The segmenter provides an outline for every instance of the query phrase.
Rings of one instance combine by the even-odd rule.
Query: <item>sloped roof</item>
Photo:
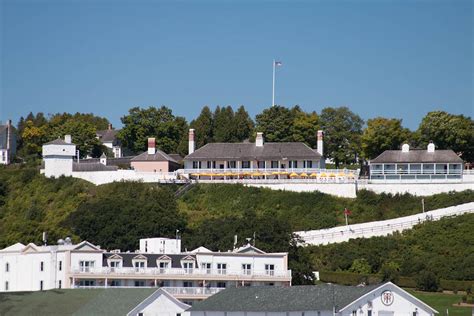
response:
[[[375,285],[360,287],[329,284],[321,284],[313,286],[303,286],[281,287],[274,286],[229,288],[214,295],[203,301],[195,303],[189,311],[224,311],[233,312],[235,311],[258,312],[317,311],[332,310],[335,304],[337,309],[344,307],[361,296],[371,291],[380,285]]]
[[[96,134],[101,142],[115,142],[117,141],[117,137],[116,137],[119,130],[112,129],[108,129],[106,130],[101,130],[96,132]]]
[[[114,255],[120,255],[122,258],[122,267],[133,267],[133,260],[137,255],[141,255],[147,259],[147,267],[152,268],[157,268],[157,260],[165,254],[163,254],[133,253],[104,253],[103,258],[103,266],[108,266],[107,259]],[[183,255],[169,254],[165,255],[171,258],[171,268],[181,268],[181,260],[186,257],[190,256],[195,259],[195,255],[181,254]]]
[[[148,154],[148,152],[144,152],[135,157],[130,160],[132,161],[171,161],[169,162],[179,163],[171,157],[169,155],[162,151],[157,149],[155,153],[156,154]]]
[[[76,144],[72,143],[68,143],[63,140],[64,139],[59,138],[44,144],[45,145],[70,145],[74,146]]]
[[[436,150],[431,153],[426,150],[420,149],[411,149],[407,152],[403,152],[400,150],[387,150],[374,159],[371,160],[371,163],[462,163],[462,159],[451,150]]]
[[[319,160],[321,156],[317,151],[312,149],[302,142],[283,142],[281,143],[266,143],[262,146],[258,147],[253,143],[208,143],[191,154],[185,157],[184,160],[203,160],[216,159],[229,160],[246,159],[250,160],[293,159],[315,159]]]
[[[107,289],[69,289],[31,292],[22,292],[0,293],[0,315],[88,315],[125,315],[157,290],[150,288],[140,288],[118,289],[109,288]]]
[[[74,162],[73,165],[73,171],[78,172],[82,172],[103,171],[115,171],[119,168],[116,166],[111,166],[107,165],[107,166],[100,163],[80,163]]]
[[[3,252],[14,251],[21,251],[25,246],[24,244],[20,243],[16,243],[12,245],[2,249],[0,249],[0,252],[5,251]]]

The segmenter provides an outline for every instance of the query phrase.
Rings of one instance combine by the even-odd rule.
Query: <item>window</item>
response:
[[[296,160],[290,160],[289,163],[289,168],[298,168],[298,164]]]
[[[62,287],[62,282],[60,279],[58,282],[58,288],[61,289]]]
[[[201,269],[205,271],[206,274],[211,274],[211,263],[201,263]]]
[[[80,280],[79,285],[80,286],[90,287],[95,286],[95,280]]]
[[[58,270],[61,271],[62,271],[62,261],[59,261]]]
[[[5,265],[5,272],[9,272],[9,264],[8,261]]]
[[[266,275],[272,275],[273,277],[275,268],[274,264],[265,264],[265,271]]]
[[[199,168],[200,170],[201,166],[201,161],[193,161],[193,169],[197,169]]]
[[[193,282],[191,281],[183,281],[183,287],[187,288],[192,287],[193,287]]]
[[[367,312],[367,316],[372,316],[372,310],[368,310]]]
[[[352,311],[352,316],[357,316],[357,311],[353,310],[355,311]]]
[[[214,168],[215,170],[216,166],[216,161],[212,161],[212,168]]]
[[[110,267],[111,272],[113,272],[117,270],[115,269],[121,268],[121,261],[119,260],[112,260],[114,261],[110,261]]]
[[[139,280],[135,280],[134,285],[136,287],[144,287],[145,285],[145,281]]]
[[[7,281],[5,281],[5,291],[8,291],[9,289],[9,282]]]
[[[167,269],[169,269],[170,262],[168,261],[160,261],[159,264],[159,269],[160,273],[165,273]]]
[[[242,161],[242,169],[249,169],[250,167],[250,161]]]
[[[226,282],[217,282],[217,288],[226,288]]]
[[[134,261],[134,267],[136,272],[138,272],[144,269],[145,267],[145,261]]]
[[[42,260],[40,263],[40,271],[44,271],[44,263]]]
[[[244,275],[250,275],[251,273],[251,264],[242,264],[242,271]]]
[[[227,164],[227,168],[236,168],[236,161],[228,161]]]
[[[278,167],[278,161],[271,161],[271,168],[277,169]]]
[[[40,284],[40,291],[44,290],[43,289],[43,282],[41,279]]]
[[[207,168],[210,169],[211,169],[212,164],[211,166],[212,161],[211,163],[211,161],[207,161]]]
[[[194,268],[194,262],[184,262],[182,263],[183,267],[184,268],[186,273],[192,273]]]
[[[309,160],[305,162],[307,163],[306,164],[305,168],[313,168],[313,163],[312,165],[313,161]]]
[[[79,264],[81,273],[82,272],[90,272],[91,268],[93,268],[95,262],[93,261],[80,261]]]
[[[217,266],[217,273],[220,274],[226,274],[226,270],[227,266],[225,263],[218,263]]]
[[[144,314],[140,312],[139,314],[138,312],[138,316],[144,316]]]
[[[261,169],[265,168],[265,161],[258,161],[257,164],[258,168],[262,168]]]
[[[112,280],[110,284],[111,287],[114,287],[121,286],[121,281],[119,280]]]

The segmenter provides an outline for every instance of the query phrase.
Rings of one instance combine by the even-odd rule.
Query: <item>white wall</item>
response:
[[[96,185],[99,185],[113,182],[128,181],[150,182],[171,181],[176,180],[176,173],[158,172],[138,172],[134,170],[118,170],[116,171],[106,171],[84,172],[72,172],[73,177],[82,179],[91,182]]]
[[[454,206],[417,214],[409,216],[401,217],[389,220],[370,222],[345,226],[341,226],[327,229],[307,231],[300,231],[296,232],[307,244],[316,245],[344,242],[356,238],[368,238],[376,236],[383,236],[391,234],[396,231],[401,231],[412,228],[414,226],[429,219],[437,220],[443,217],[463,214],[466,213],[474,213],[474,202]]]
[[[144,316],[175,316],[179,313],[184,312],[184,309],[179,306],[164,295],[160,295],[159,297],[150,304],[144,308],[140,310],[137,314],[142,312]]]
[[[45,177],[59,177],[63,175],[66,176],[72,176],[73,161],[73,157],[44,157],[45,167]]]
[[[441,193],[446,193],[452,191],[456,191],[458,192],[470,189],[470,190],[474,190],[474,182],[468,182],[468,179],[464,179],[464,182],[458,183],[451,183],[447,182],[443,183],[400,183],[386,184],[382,183],[358,184],[358,190],[364,189],[372,191],[379,194],[382,193],[401,194],[408,193],[413,195],[422,196],[428,196]]]

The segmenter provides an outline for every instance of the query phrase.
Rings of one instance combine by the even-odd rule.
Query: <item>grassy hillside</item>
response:
[[[190,249],[202,245],[214,250],[232,249],[234,234],[239,236],[239,245],[246,243],[245,238],[256,237],[256,246],[266,251],[286,251],[290,253],[289,264],[295,275],[294,284],[307,282],[312,270],[325,269],[332,271],[350,269],[356,259],[367,259],[370,273],[378,273],[385,264],[395,265],[402,275],[410,276],[430,268],[441,277],[448,279],[468,279],[474,265],[473,251],[465,248],[472,244],[472,234],[474,223],[471,216],[464,217],[458,222],[445,221],[425,224],[433,228],[416,229],[412,235],[408,234],[331,246],[327,248],[302,248],[290,243],[293,231],[329,227],[343,223],[343,208],[347,207],[353,211],[351,222],[371,221],[395,217],[421,212],[421,199],[410,195],[379,195],[363,190],[356,199],[339,198],[320,193],[298,193],[246,187],[239,185],[197,185],[177,200],[174,195],[177,186],[125,182],[96,186],[82,180],[70,178],[47,179],[34,168],[13,169],[0,167],[0,248],[19,242],[26,243],[30,242],[41,243],[41,233],[47,231],[51,243],[70,235],[75,242],[86,239],[109,249],[135,250],[138,245],[138,239],[153,236],[174,237],[176,228],[182,233],[184,247]],[[474,201],[474,191],[444,194],[424,198],[427,210]]]
[[[199,184],[186,193],[178,202],[178,208],[188,216],[190,227],[198,225],[204,220],[211,218],[217,218],[239,216],[250,210],[260,214],[271,211],[289,223],[293,231],[325,228],[343,224],[344,220],[343,211],[345,207],[351,210],[350,222],[355,223],[394,218],[413,214],[421,212],[421,198],[406,194],[401,195],[379,194],[368,191],[360,191],[356,199],[340,198],[318,192],[310,193],[302,193],[247,187],[241,185],[211,184]],[[474,191],[466,191],[459,193],[452,193],[440,194],[425,198],[425,209],[430,210],[474,201]]]

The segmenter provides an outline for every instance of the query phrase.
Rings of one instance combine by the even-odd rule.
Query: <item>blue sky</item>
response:
[[[197,116],[203,105],[245,105],[252,116],[271,105],[272,59],[282,60],[283,64],[277,71],[276,103],[288,106],[299,104],[304,110],[320,112],[326,106],[347,106],[365,119],[378,116],[402,118],[405,126],[414,129],[427,111],[440,110],[472,116],[474,111],[473,58],[473,0],[437,1],[390,1],[168,1],[16,0],[0,0],[1,20],[1,86],[0,121],[11,117],[15,122],[30,111],[50,113],[63,112],[91,112],[108,118],[116,125],[132,106],[168,105],[178,115],[184,116],[189,120]]]

